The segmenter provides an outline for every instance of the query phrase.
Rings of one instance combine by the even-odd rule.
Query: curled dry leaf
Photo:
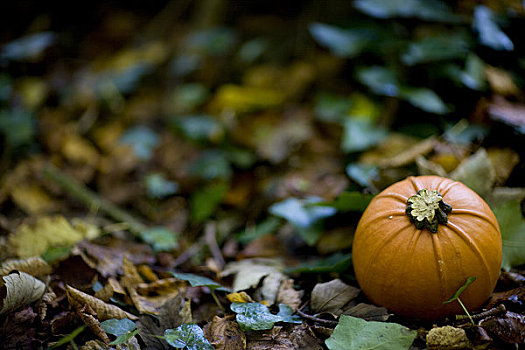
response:
[[[0,281],[0,314],[4,314],[12,311],[22,306],[28,305],[40,299],[44,293],[46,288],[44,283],[32,276],[23,272],[16,271],[14,272],[2,277]]]
[[[66,290],[69,303],[77,310],[80,310],[83,306],[87,304],[95,311],[97,315],[99,320],[104,320],[112,318],[122,319],[123,318],[128,318],[132,320],[138,320],[137,316],[126,312],[120,308],[114,305],[108,304],[101,300],[67,285]]]
[[[206,337],[214,347],[216,350],[242,350],[246,349],[246,335],[240,328],[238,323],[233,318],[229,316],[222,318],[215,316],[211,322],[204,329]]]
[[[337,315],[341,314],[343,306],[351,300],[355,298],[360,293],[359,289],[346,284],[339,279],[335,279],[325,283],[319,283],[313,288],[311,296],[310,305],[313,312],[316,313],[326,312],[333,313]]]
[[[317,337],[306,323],[303,323],[298,325],[284,327],[280,326],[274,326],[271,330],[259,332],[252,332],[247,335],[247,349],[252,350],[264,350],[268,349],[277,350],[292,350],[296,349],[313,350],[319,350],[323,349],[321,340]]]
[[[0,265],[0,275],[5,275],[15,270],[27,273],[33,276],[42,276],[50,274],[53,271],[50,265],[40,257],[31,257],[24,259],[14,259],[6,261]]]
[[[126,286],[131,299],[134,305],[140,313],[158,314],[163,304],[180,294],[185,292],[185,283],[175,278],[168,278],[149,283],[140,283],[136,285],[131,285],[127,284]]]

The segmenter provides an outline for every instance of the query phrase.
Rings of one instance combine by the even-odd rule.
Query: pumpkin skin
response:
[[[502,255],[502,244],[500,231],[496,218],[484,200],[462,183],[436,176],[418,176],[405,179],[388,187],[373,199],[361,217],[355,232],[352,251],[353,264],[357,280],[366,297],[375,304],[380,305],[399,315],[425,321],[436,321],[448,316],[464,313],[457,301],[444,304],[471,276],[476,276],[476,281],[464,290],[459,297],[468,310],[476,310],[484,304],[491,294],[499,277]],[[425,228],[417,229],[406,213],[408,199],[422,189],[437,190],[445,202],[453,207],[446,224],[439,224],[436,234]]]

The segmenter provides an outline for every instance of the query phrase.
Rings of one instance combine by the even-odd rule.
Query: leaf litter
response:
[[[26,29],[20,24],[9,26],[0,44],[0,321],[0,340],[5,348],[73,348],[302,349],[490,347],[496,349],[523,343],[524,323],[523,149],[524,61],[516,52],[523,39],[514,34],[525,19],[523,9],[507,3],[459,4],[420,0],[383,2],[360,0],[334,12],[281,3],[279,11],[270,4],[266,15],[254,4],[239,4],[237,9],[219,1],[216,8],[173,1],[162,7],[138,4],[134,11],[113,3],[107,12],[94,3],[85,13],[103,17],[73,34],[46,9]],[[496,214],[503,236],[503,262],[499,285],[483,310],[471,310],[474,326],[462,315],[430,325],[402,318],[370,302],[361,294],[351,268],[352,235],[360,215],[377,192],[407,175],[435,174],[461,180],[485,198]],[[25,10],[14,4],[13,12]]]

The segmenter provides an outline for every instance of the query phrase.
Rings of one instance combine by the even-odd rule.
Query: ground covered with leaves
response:
[[[402,349],[447,348],[512,349],[525,342],[525,222],[523,218],[525,129],[525,10],[519,1],[336,1],[171,1],[151,2],[79,2],[58,6],[31,1],[2,4],[0,46],[0,349],[170,349]],[[366,299],[354,277],[351,255],[352,238],[361,214],[376,193],[409,175],[435,174],[463,182],[486,200],[500,223],[503,241],[503,264],[496,290],[483,309],[430,324],[400,317]]]

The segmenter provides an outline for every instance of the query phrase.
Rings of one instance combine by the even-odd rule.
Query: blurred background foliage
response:
[[[523,198],[524,82],[525,68],[524,9],[521,1],[354,0],[302,1],[175,1],[122,2],[85,1],[56,4],[26,0],[2,4],[0,46],[0,113],[1,173],[0,204],[8,217],[80,210],[59,200],[60,190],[41,177],[41,165],[50,161],[105,198],[137,214],[149,222],[171,229],[144,232],[142,239],[159,249],[184,249],[207,220],[218,221],[223,244],[233,232],[239,248],[273,232],[290,247],[315,246],[320,254],[334,253],[352,244],[347,238],[373,193],[409,175],[430,174],[453,177],[466,183],[497,207],[503,200],[519,204]],[[180,246],[166,236],[180,234]],[[10,232],[10,223],[1,228]]]

